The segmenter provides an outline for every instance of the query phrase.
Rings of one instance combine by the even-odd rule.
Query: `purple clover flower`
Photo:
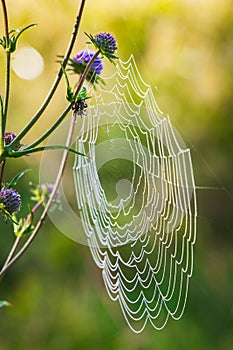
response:
[[[21,197],[19,193],[12,189],[2,189],[0,192],[0,203],[4,205],[4,209],[11,214],[18,211],[20,209],[21,203]]]

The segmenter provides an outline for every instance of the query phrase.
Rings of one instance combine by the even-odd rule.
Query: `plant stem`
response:
[[[2,151],[4,147],[4,136],[6,125],[7,114],[9,101],[10,83],[10,61],[11,55],[9,51],[6,51],[6,75],[5,94],[5,98],[4,105],[1,118],[1,138],[0,142],[1,142],[0,146],[1,150]],[[8,49],[10,44],[9,29],[8,15],[7,11],[6,4],[5,0],[1,0],[4,22],[5,31],[6,43]]]
[[[5,165],[6,163],[6,159],[3,159],[0,165],[1,168],[0,173],[0,190],[2,187],[3,177]]]
[[[4,136],[6,128],[6,124],[8,108],[9,103],[10,87],[10,81],[11,73],[10,75],[11,63],[11,53],[9,52],[7,52],[6,57],[6,86],[5,101],[5,105],[3,117],[2,124],[2,139],[4,143]]]
[[[72,106],[71,103],[64,111],[54,124],[37,140],[33,143],[24,149],[30,149],[35,147],[45,140],[61,123],[64,119],[70,110],[71,110]]]
[[[5,32],[7,46],[9,46],[9,29],[8,18],[6,4],[5,0],[1,0],[3,13],[4,20]]]
[[[21,240],[22,236],[18,235],[15,239],[14,243],[11,249],[9,254],[8,255],[6,260],[3,266],[2,270],[4,270],[4,268],[8,265],[12,258],[17,248],[18,247]]]
[[[43,103],[39,109],[29,122],[17,136],[12,142],[9,146],[12,148],[16,143],[20,142],[20,141],[28,132],[38,120],[41,116],[47,107],[55,93],[63,75],[63,71],[62,68],[65,68],[72,51],[78,32],[83,12],[85,3],[86,0],[82,0],[81,3],[78,14],[76,18],[76,19],[71,37],[66,53],[63,60],[61,69],[60,68],[52,86],[48,94]]]
[[[13,245],[11,249],[3,266],[2,270],[8,265],[16,251],[18,247],[22,237],[22,235],[18,235],[15,240]],[[35,214],[39,207],[43,204],[43,200],[40,200],[32,209],[32,213],[28,214],[27,218],[25,222],[25,226],[29,224],[31,220],[32,216],[32,214]]]
[[[42,214],[34,230],[27,241],[26,242],[19,252],[9,261],[7,265],[5,264],[0,273],[0,276],[5,273],[7,269],[15,263],[23,254],[28,248],[38,233],[46,217],[55,195],[57,192],[65,167],[68,156],[69,151],[64,151],[62,160],[59,169],[57,177],[54,185],[53,190],[46,205]],[[72,118],[69,131],[67,137],[66,146],[69,147],[72,141],[72,139],[75,123],[75,117],[73,114]]]
[[[54,124],[37,140],[33,143],[27,147],[26,146],[25,150],[34,148],[35,147],[42,142],[59,126],[66,116],[71,109],[72,108],[72,104],[70,104],[64,111]],[[89,70],[99,53],[99,51],[97,51],[93,57],[90,63],[92,63],[90,65],[86,66],[86,69],[80,77],[79,83],[74,95],[76,97],[80,90],[80,82],[82,87],[82,85],[87,75]],[[79,90],[78,88],[79,86]]]
[[[11,259],[7,265],[5,264],[0,273],[0,276],[4,274],[8,268],[12,266],[24,253],[28,248],[38,233],[47,215],[49,209],[58,190],[65,168],[69,153],[66,149],[63,153],[63,155],[58,172],[58,174],[52,191],[48,201],[42,214],[34,230],[29,238],[25,243],[19,252]],[[87,75],[89,71],[100,51],[97,51],[87,65],[83,73],[80,77],[77,87],[74,94],[77,96]],[[72,141],[75,126],[76,118],[75,113],[73,113],[68,134],[67,136],[66,145],[67,148],[70,148]]]

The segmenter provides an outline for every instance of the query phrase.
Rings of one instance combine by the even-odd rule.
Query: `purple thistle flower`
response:
[[[21,203],[21,197],[19,193],[12,189],[2,189],[0,192],[0,203],[4,205],[4,209],[11,214],[18,211],[20,209]]]
[[[79,52],[74,58],[69,60],[70,71],[72,71],[72,73],[81,74],[84,72],[85,68],[89,62],[90,62],[95,53],[91,51],[87,50],[82,50],[84,51]],[[93,84],[100,82],[102,82],[102,80],[100,77],[103,67],[102,60],[100,57],[96,57],[95,61],[94,61],[88,74],[87,75],[86,79],[92,83]]]
[[[94,55],[95,53],[91,51],[87,50],[84,50],[77,54],[73,59],[77,64],[84,65],[86,66],[90,61]],[[103,68],[102,59],[99,57],[97,57],[91,67],[91,71],[93,71],[97,74],[100,75]]]
[[[101,51],[104,55],[113,55],[117,49],[118,48],[117,43],[117,42],[113,36],[109,33],[108,33],[105,32],[97,34],[94,38],[94,42],[95,40],[96,45]]]

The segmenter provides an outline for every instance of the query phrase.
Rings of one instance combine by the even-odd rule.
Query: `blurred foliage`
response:
[[[231,350],[233,345],[232,324],[233,313],[232,298],[232,254],[232,203],[233,182],[232,178],[233,126],[232,118],[233,104],[233,8],[231,0],[135,0],[87,1],[79,38],[75,50],[81,50],[86,41],[84,31],[94,34],[100,31],[113,31],[119,43],[118,56],[125,60],[132,53],[135,57],[143,78],[153,87],[160,108],[170,116],[173,124],[191,149],[197,186],[215,186],[216,190],[198,189],[198,237],[195,250],[195,270],[191,280],[189,297],[185,314],[179,323],[171,320],[163,331],[157,332],[149,326],[141,335],[134,335],[126,325],[118,305],[109,300],[103,285],[100,274],[92,261],[88,248],[71,241],[60,233],[47,221],[38,237],[24,257],[10,270],[1,282],[1,300],[9,300],[14,307],[0,309],[0,350],[74,349],[117,350],[124,348],[128,350],[180,350],[184,349]],[[38,107],[45,96],[58,68],[56,56],[64,53],[72,28],[78,2],[69,0],[52,1],[8,0],[11,27],[15,29],[33,23],[38,23],[38,27],[32,29],[23,36],[20,45],[32,45],[44,56],[45,66],[43,74],[35,80],[25,81],[12,74],[12,92],[10,110],[11,119],[7,130],[17,133]],[[12,177],[20,170],[31,167],[32,171],[22,179],[20,190],[25,192],[25,204],[29,195],[29,177],[35,184],[38,180],[39,154],[24,158],[24,165],[21,160],[10,160],[7,170],[7,176]],[[48,111],[39,124],[26,138],[24,143],[28,144],[52,123],[65,105],[65,85],[63,84]],[[1,222],[1,234],[0,261],[4,260],[13,238],[10,229],[10,223]],[[0,53],[0,76],[4,77],[4,56]],[[0,78],[0,90],[3,91],[4,79]],[[106,65],[106,75],[113,68]],[[4,31],[0,23],[0,32]]]

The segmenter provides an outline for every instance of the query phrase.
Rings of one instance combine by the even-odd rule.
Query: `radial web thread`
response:
[[[93,104],[87,111],[87,115],[82,118],[81,134],[77,141],[77,150],[89,156],[87,157],[76,156],[73,170],[79,211],[92,256],[96,264],[102,271],[103,280],[111,300],[118,300],[124,316],[130,328],[135,332],[141,332],[149,321],[155,329],[162,329],[166,324],[170,316],[174,319],[179,319],[183,314],[186,302],[189,282],[193,268],[193,250],[196,234],[196,218],[197,214],[195,186],[190,151],[172,126],[169,117],[163,115],[157,105],[150,86],[143,81],[136,66],[133,56],[127,62],[119,61],[114,75],[105,80],[106,85],[100,89],[91,91]]]

